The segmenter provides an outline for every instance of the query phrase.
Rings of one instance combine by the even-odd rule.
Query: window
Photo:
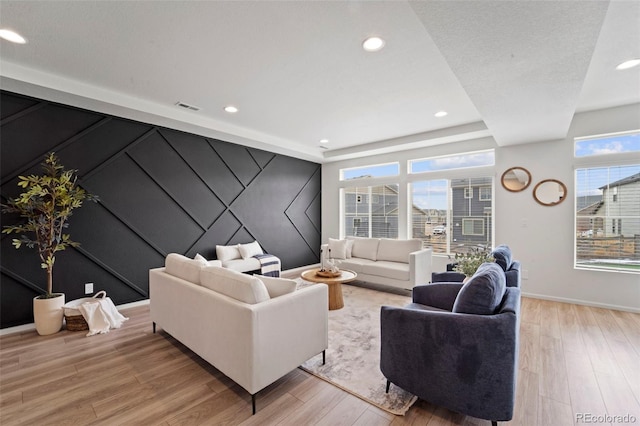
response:
[[[490,201],[492,198],[492,194],[491,187],[480,187],[479,190],[479,200],[482,201]]]
[[[640,152],[640,131],[604,135],[596,137],[582,138],[577,138],[575,142],[575,157],[583,157],[598,156],[610,154],[632,152]]]
[[[390,163],[388,164],[377,165],[342,169],[340,171],[340,180],[346,180],[366,178],[376,177],[399,176],[399,163]]]
[[[640,207],[640,164],[619,166],[580,168],[575,170],[576,188],[576,224],[575,266],[581,268],[597,268],[640,273]]]
[[[495,164],[495,157],[494,150],[484,151],[429,158],[409,161],[409,173],[418,173],[457,169],[484,166],[491,166]]]
[[[479,244],[486,245],[492,245],[492,228],[493,224],[491,200],[481,201],[468,196],[481,188],[492,188],[493,182],[493,177],[478,177],[480,178],[444,179],[418,181],[411,184],[412,210],[412,238],[423,239],[425,246],[432,246],[434,253],[448,254],[453,252],[464,251]]]
[[[475,218],[462,218],[462,235],[469,235],[480,236],[484,235],[485,230],[484,227],[484,219],[480,218],[481,219]]]
[[[344,231],[346,236],[353,236],[379,238],[398,238],[398,184],[386,184],[386,185],[355,187],[347,187],[342,190],[343,203],[345,212],[343,219]]]

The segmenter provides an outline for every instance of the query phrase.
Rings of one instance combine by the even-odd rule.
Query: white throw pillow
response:
[[[353,248],[354,240],[346,240],[346,258],[349,259],[352,257],[352,252]]]
[[[193,283],[196,284],[200,284],[200,269],[207,264],[199,260],[192,259],[177,253],[170,253],[165,260],[165,272],[169,274]]]
[[[241,258],[241,255],[238,249],[237,245],[232,246],[228,246],[216,245],[216,256],[218,260],[223,261],[232,260]]]
[[[203,267],[200,272],[200,279],[203,286],[212,290],[248,304],[256,304],[270,299],[269,294],[264,284],[259,278],[225,268],[215,267]]]
[[[259,278],[264,284],[268,292],[270,297],[273,298],[286,294],[291,293],[295,291],[297,286],[297,282],[295,280],[280,278],[266,276],[254,274],[254,276]]]
[[[341,240],[329,238],[328,247],[328,251],[326,255],[327,259],[331,258],[338,259],[346,259],[347,253],[347,240]]]
[[[207,263],[207,259],[198,253],[197,253],[194,258],[194,260],[196,260],[202,262],[206,264]]]
[[[263,250],[257,241],[246,244],[239,244],[238,249],[242,258],[245,259],[251,258],[255,255],[264,254]]]
[[[354,244],[353,242],[352,256],[358,258],[365,259],[369,259],[375,261],[377,260],[377,251],[379,243],[379,239],[375,238],[353,238]]]

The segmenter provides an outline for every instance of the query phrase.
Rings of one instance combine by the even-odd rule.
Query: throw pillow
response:
[[[510,248],[506,245],[500,245],[495,248],[491,254],[497,264],[500,265],[503,271],[507,271],[510,267],[512,262],[512,254]]]
[[[192,259],[177,253],[169,253],[165,260],[165,272],[169,274],[190,282],[196,284],[200,284],[200,269],[206,265],[206,260],[204,263],[198,260]]]
[[[255,274],[253,275],[260,279],[266,287],[270,297],[273,298],[286,294],[291,293],[295,291],[298,283],[294,280],[281,278],[271,277]]]
[[[368,238],[350,237],[355,242],[353,243],[352,256],[355,257],[365,259],[369,259],[375,261],[377,260],[377,252],[379,243],[379,239],[375,238]]]
[[[198,253],[197,253],[194,258],[194,260],[200,261],[201,263],[206,264],[208,263],[207,259]]]
[[[212,267],[203,267],[200,272],[200,279],[203,286],[219,293],[248,304],[256,304],[270,299],[269,294],[264,284],[259,278],[226,268]]]
[[[346,249],[346,258],[349,259],[352,257],[352,251],[354,243],[354,242],[355,241],[347,239],[349,240],[346,240],[347,244]]]
[[[237,259],[242,258],[239,251],[237,245],[232,246],[228,246],[216,245],[216,255],[217,259],[221,261],[225,261]]]
[[[487,315],[494,314],[501,302],[505,292],[506,286],[506,280],[504,272],[498,264],[494,263],[483,263],[476,272],[462,287],[455,300],[452,311],[455,313],[461,313]]]
[[[239,244],[238,249],[242,258],[246,260],[254,256],[255,255],[264,254],[263,250],[257,241],[246,244]]]
[[[341,240],[329,238],[328,246],[327,259],[331,258],[338,259],[346,259],[347,253],[347,240]]]

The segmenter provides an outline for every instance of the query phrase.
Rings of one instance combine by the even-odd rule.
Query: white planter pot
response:
[[[63,306],[65,303],[65,295],[62,293],[57,293],[56,297],[45,299],[39,298],[37,297],[33,299],[33,311],[36,330],[40,335],[49,335],[59,332],[62,327],[64,310],[63,311]]]

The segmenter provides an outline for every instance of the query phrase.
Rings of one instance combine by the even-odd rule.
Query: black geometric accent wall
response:
[[[104,289],[117,305],[148,298],[148,269],[164,265],[164,257],[171,251],[193,257],[197,252],[209,259],[215,259],[215,246],[259,241],[265,251],[280,257],[284,270],[318,262],[320,241],[320,164],[161,127],[7,92],[0,92],[0,190],[3,202],[19,193],[18,176],[40,172],[40,165],[46,153],[55,150],[64,166],[78,170],[80,185],[100,198],[99,203],[87,203],[70,217],[68,233],[82,246],[58,253],[54,270],[54,291],[65,293],[67,301],[84,297],[84,283],[93,282],[95,291]],[[35,251],[27,248],[15,249],[11,246],[12,235],[2,234],[0,249],[0,328],[32,322],[32,298],[44,292],[46,279]],[[3,214],[2,225],[16,219]]]

